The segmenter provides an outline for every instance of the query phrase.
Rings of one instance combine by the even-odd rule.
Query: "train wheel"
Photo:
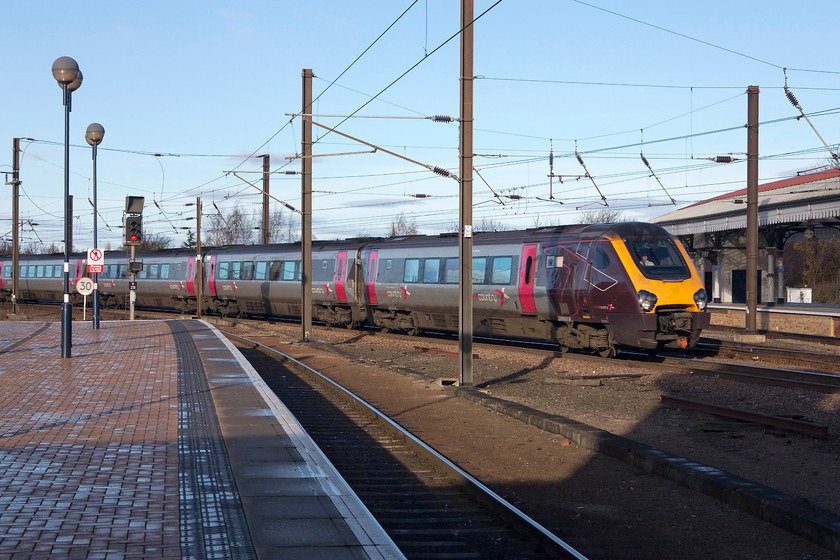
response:
[[[558,349],[560,353],[567,353],[570,351],[570,347],[566,345],[562,344],[558,344]]]
[[[604,358],[611,358],[616,356],[616,349],[612,346],[603,348],[599,348],[597,351],[600,356]]]

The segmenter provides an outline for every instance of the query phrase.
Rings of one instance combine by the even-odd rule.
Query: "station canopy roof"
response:
[[[840,223],[840,168],[795,177],[760,185],[758,191],[758,210],[759,226],[789,224],[793,227],[811,224]],[[747,228],[747,189],[742,189],[688,206],[651,220],[676,235],[684,235],[742,229]]]

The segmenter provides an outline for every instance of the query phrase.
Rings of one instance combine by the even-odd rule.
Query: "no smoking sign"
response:
[[[104,270],[104,254],[102,250],[94,248],[88,251],[87,268],[88,273],[102,273]]]

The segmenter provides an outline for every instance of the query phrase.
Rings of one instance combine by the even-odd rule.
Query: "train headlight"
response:
[[[706,308],[708,301],[708,297],[706,292],[703,288],[694,293],[694,299],[698,308],[702,311]]]
[[[654,307],[657,301],[657,296],[652,293],[645,290],[641,290],[638,292],[640,307],[646,312],[651,311]]]

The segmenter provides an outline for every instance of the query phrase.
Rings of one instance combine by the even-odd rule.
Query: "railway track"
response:
[[[407,557],[412,559],[475,558],[505,558],[525,560],[540,558],[585,558],[581,554],[406,431],[345,390],[298,363],[256,343],[225,333],[236,339],[246,357],[263,376],[269,386],[293,413]]]
[[[646,355],[628,352],[621,355],[628,360],[641,360],[654,367],[665,367],[692,374],[718,376],[743,382],[764,384],[830,393],[840,393],[840,375],[831,371],[818,371],[759,366],[741,362],[725,362],[685,357],[662,357],[652,364]]]
[[[759,346],[754,345],[708,338],[702,338],[695,347],[686,351],[692,355],[699,356],[717,356],[732,359],[738,358],[771,363],[792,363],[802,367],[825,369],[836,369],[840,354],[828,352],[818,352],[810,350],[777,347]]]

